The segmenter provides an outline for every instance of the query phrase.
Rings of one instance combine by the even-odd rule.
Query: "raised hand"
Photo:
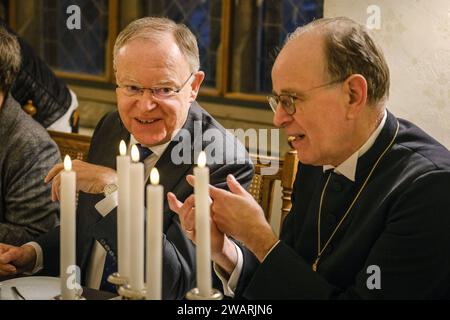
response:
[[[72,165],[72,170],[76,172],[77,182],[76,180],[77,191],[82,191],[86,193],[97,194],[103,192],[105,186],[109,184],[117,183],[117,176],[116,171],[110,168],[91,164],[80,160],[73,160]],[[65,169],[63,163],[59,163],[50,170],[45,179],[45,183],[52,182],[52,201],[59,201],[59,195],[61,179],[60,178],[60,172]]]

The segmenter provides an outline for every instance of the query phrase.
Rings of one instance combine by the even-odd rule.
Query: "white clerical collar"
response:
[[[148,147],[148,146],[141,144],[145,147],[146,147],[153,152],[153,154],[157,155],[159,157],[162,155],[170,143],[171,141],[164,143],[164,144]],[[133,135],[131,133],[130,138],[130,146],[134,145],[132,144],[137,144],[139,143]]]
[[[330,165],[324,165],[323,168],[324,173],[326,170],[333,169],[335,173],[340,174],[344,176],[350,180],[354,182],[355,181],[355,177],[358,160],[363,155],[372,147],[380,133],[385,124],[387,117],[387,113],[385,109],[383,119],[375,130],[361,148],[354,153],[337,167]]]

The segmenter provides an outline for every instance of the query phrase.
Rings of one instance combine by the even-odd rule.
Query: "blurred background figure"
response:
[[[16,37],[0,26],[0,241],[12,245],[20,245],[31,240],[52,228],[58,224],[58,204],[51,201],[50,192],[52,188],[44,183],[44,178],[50,168],[60,160],[59,153],[56,145],[42,126],[25,114],[19,105],[10,94],[10,90],[20,69],[20,48]]]
[[[24,111],[30,115],[45,128],[52,130],[67,132],[78,132],[79,124],[79,118],[77,110],[78,102],[75,93],[69,89],[63,81],[57,77],[49,67],[34,51],[31,47],[24,39],[17,35],[7,26],[5,21],[0,18],[0,25],[17,37],[20,48],[21,65],[19,72],[10,92],[16,101],[23,107]]]

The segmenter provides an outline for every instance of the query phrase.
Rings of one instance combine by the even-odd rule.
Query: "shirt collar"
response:
[[[335,167],[331,165],[324,165],[323,168],[324,173],[326,170],[333,169],[335,173],[340,174],[344,176],[350,180],[354,182],[355,178],[358,159],[363,155],[372,147],[380,133],[385,124],[387,117],[387,113],[385,109],[382,120],[378,126],[361,148],[359,149],[343,162],[339,166]]]
[[[148,148],[149,149],[156,155],[159,157],[162,155],[170,143],[172,141],[170,141],[163,144],[149,147],[143,144],[142,144],[143,146]],[[131,133],[130,140],[130,145],[137,144],[139,143],[133,135]]]

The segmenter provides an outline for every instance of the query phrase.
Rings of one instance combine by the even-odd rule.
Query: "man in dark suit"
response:
[[[211,183],[220,188],[226,187],[225,179],[228,174],[235,174],[244,185],[249,185],[253,175],[253,168],[244,147],[214,119],[195,102],[204,74],[199,69],[199,58],[197,45],[194,35],[184,26],[163,18],[144,18],[135,21],[125,28],[117,38],[114,50],[114,65],[117,83],[118,112],[107,115],[100,121],[93,136],[87,162],[73,161],[73,168],[77,173],[77,187],[80,191],[77,219],[77,265],[81,268],[83,283],[90,287],[108,290],[104,271],[111,257],[115,259],[117,250],[115,198],[114,191],[117,180],[115,169],[120,139],[139,146],[142,152],[145,169],[147,178],[152,167],[157,166],[165,192],[171,191],[184,200],[192,191],[192,187],[185,181],[185,176],[193,171],[198,152],[212,146],[215,150],[214,161],[209,163]],[[195,286],[195,248],[181,229],[177,215],[170,211],[166,202],[164,218],[163,271],[163,298],[170,299],[183,298],[186,292]],[[15,265],[36,271],[41,267],[46,272],[56,276],[59,271],[59,228],[23,248],[3,254],[3,263],[7,263],[5,256]],[[63,169],[60,163],[50,171],[46,180],[53,181],[53,199],[59,199],[59,172]],[[212,132],[217,139],[209,141],[202,136],[207,132]],[[226,152],[225,147],[231,145],[234,152]]]
[[[221,248],[216,248],[215,268],[227,295],[249,299],[450,299],[450,154],[448,150],[412,123],[397,118],[386,110],[389,87],[389,70],[382,53],[364,27],[347,18],[318,19],[292,33],[276,60],[272,71],[273,93],[268,100],[275,113],[274,123],[285,130],[300,160],[292,198],[292,210],[285,220],[280,238],[276,236],[265,220],[261,208],[232,176],[227,179],[230,192],[211,187],[213,230],[212,238],[220,238],[227,234],[240,242],[235,244],[226,238]],[[190,231],[193,227],[193,213],[190,202],[170,204],[180,214],[182,225]]]

